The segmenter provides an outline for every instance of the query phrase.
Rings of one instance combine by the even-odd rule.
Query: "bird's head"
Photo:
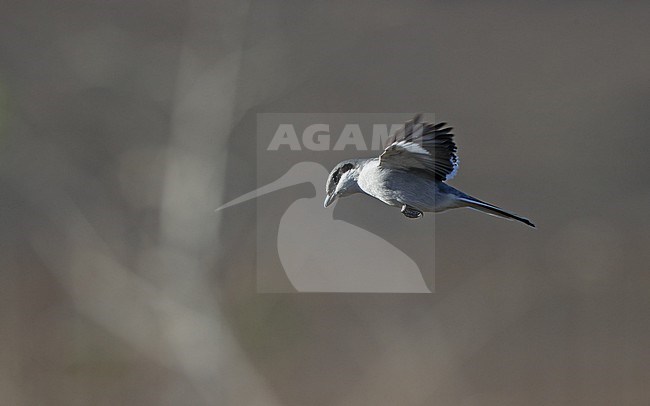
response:
[[[327,194],[324,203],[324,207],[327,207],[333,203],[337,198],[347,196],[361,191],[357,183],[359,173],[363,160],[356,159],[358,160],[349,160],[343,161],[336,165],[329,175],[326,184],[326,192]]]

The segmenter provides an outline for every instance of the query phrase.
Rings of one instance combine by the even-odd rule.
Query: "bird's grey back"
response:
[[[374,197],[391,206],[400,207],[405,204],[422,211],[441,211],[452,207],[453,191],[457,190],[428,176],[392,168],[380,167],[378,159],[369,159],[364,163],[359,176],[359,187],[367,194]]]

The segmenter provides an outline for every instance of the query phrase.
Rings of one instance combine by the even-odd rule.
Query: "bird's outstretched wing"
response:
[[[380,165],[397,169],[417,171],[442,181],[451,179],[456,173],[458,166],[457,148],[453,140],[452,127],[446,127],[446,123],[433,124],[425,122],[420,122],[420,115],[416,115],[414,119],[406,122],[403,128],[397,131],[389,137],[386,148],[380,156]]]

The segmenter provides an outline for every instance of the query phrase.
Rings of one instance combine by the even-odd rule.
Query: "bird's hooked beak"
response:
[[[325,199],[324,203],[324,207],[326,208],[332,204],[336,199],[337,198],[336,194],[328,194]]]

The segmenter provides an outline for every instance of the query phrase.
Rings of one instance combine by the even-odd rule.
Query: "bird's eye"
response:
[[[343,165],[340,170],[341,173],[344,173],[352,169],[353,167],[353,165],[348,163],[348,164]]]
[[[352,169],[353,165],[349,163],[344,165],[336,171],[332,177],[334,184],[337,184],[340,179],[342,174]]]

